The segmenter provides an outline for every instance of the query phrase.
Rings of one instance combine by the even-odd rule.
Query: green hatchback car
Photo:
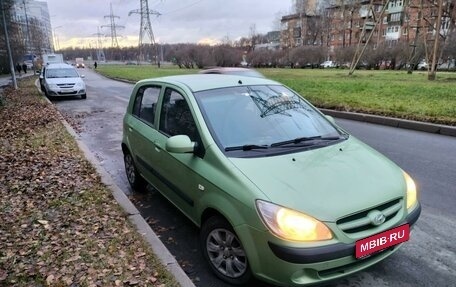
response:
[[[213,272],[224,281],[238,285],[247,284],[252,277],[281,286],[300,286],[328,281],[362,270],[390,256],[410,237],[410,228],[417,220],[421,211],[415,184],[411,177],[395,164],[336,125],[331,117],[326,116],[295,92],[280,83],[263,78],[223,75],[198,74],[157,78],[139,81],[134,87],[124,119],[122,148],[127,176],[133,189],[141,189],[148,183],[158,190],[201,229],[200,240],[202,252]]]

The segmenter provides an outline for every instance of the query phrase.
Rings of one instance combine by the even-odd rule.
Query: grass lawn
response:
[[[303,96],[318,107],[347,111],[360,112],[430,122],[452,125],[456,125],[456,73],[438,72],[436,81],[427,81],[427,72],[416,71],[410,75],[403,71],[375,71],[357,70],[352,76],[348,76],[348,70],[330,69],[258,69],[267,77],[285,84]],[[155,66],[99,65],[99,72],[108,76],[136,81],[141,79],[172,75],[196,73],[198,70],[179,69],[174,67],[166,67],[159,69]]]

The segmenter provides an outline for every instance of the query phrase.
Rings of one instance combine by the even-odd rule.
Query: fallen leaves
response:
[[[61,117],[54,107],[38,96],[31,80],[16,91],[7,88],[4,92],[4,105],[0,107],[0,182],[0,255],[0,286],[178,286],[163,266],[159,264],[140,236],[135,231],[92,166],[84,159],[73,139],[66,131],[60,121]]]

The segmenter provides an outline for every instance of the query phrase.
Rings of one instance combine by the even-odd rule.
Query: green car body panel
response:
[[[278,285],[289,286],[300,286],[335,279],[366,268],[386,258],[399,248],[400,244],[365,259],[356,259],[353,254],[346,254],[353,247],[356,241],[408,222],[413,212],[412,224],[417,220],[421,208],[418,201],[413,208],[406,209],[406,183],[401,169],[385,157],[352,136],[340,142],[313,149],[304,149],[265,156],[247,157],[232,157],[221,149],[215,140],[197,101],[194,96],[195,92],[235,86],[280,85],[272,80],[248,77],[217,75],[188,75],[144,80],[137,83],[133,90],[124,120],[123,149],[132,154],[140,174],[198,226],[202,225],[206,215],[215,212],[222,215],[231,225],[242,243],[252,272],[258,278]],[[201,138],[200,143],[204,148],[204,155],[198,156],[193,153],[170,153],[166,151],[168,137],[159,131],[157,127],[142,121],[133,115],[134,97],[142,87],[161,86],[160,100],[167,86],[181,93],[187,102]],[[330,240],[303,242],[282,239],[271,232],[262,219],[256,206],[256,200],[270,202],[309,215],[322,222],[330,229],[333,236]],[[344,232],[340,227],[340,220],[394,201],[397,211],[384,224],[363,230]],[[292,251],[333,247],[344,249],[339,256],[322,257],[321,261],[314,259],[300,261],[298,257],[279,257],[273,246]],[[154,121],[158,125],[162,104],[159,100]],[[315,109],[316,113],[323,115]]]

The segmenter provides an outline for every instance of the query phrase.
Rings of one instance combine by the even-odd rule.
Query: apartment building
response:
[[[300,13],[291,15],[283,16],[281,20],[281,29],[280,40],[282,49],[287,49],[296,47],[304,45],[321,46],[323,43],[323,29],[321,20],[321,16],[317,15],[308,15],[304,13]]]
[[[52,36],[52,32],[49,12],[47,2],[31,0],[15,0],[13,5],[10,10],[12,23],[13,22],[19,26],[18,35],[14,35],[20,40],[21,40],[27,54],[34,54],[49,53],[53,51]]]
[[[285,49],[305,45],[323,45],[328,47],[330,52],[339,47],[347,47],[366,43],[371,33],[369,43],[375,47],[381,44],[392,47],[401,42],[412,43],[417,36],[423,41],[432,41],[436,36],[435,21],[438,9],[434,1],[428,0],[379,0],[360,0],[356,1],[336,3],[315,13],[306,13],[309,9],[304,7],[302,13],[283,16],[281,20],[282,27],[281,32],[281,47]],[[444,0],[443,14],[440,33],[443,37],[450,31],[451,25],[450,13],[454,8],[449,0]]]

